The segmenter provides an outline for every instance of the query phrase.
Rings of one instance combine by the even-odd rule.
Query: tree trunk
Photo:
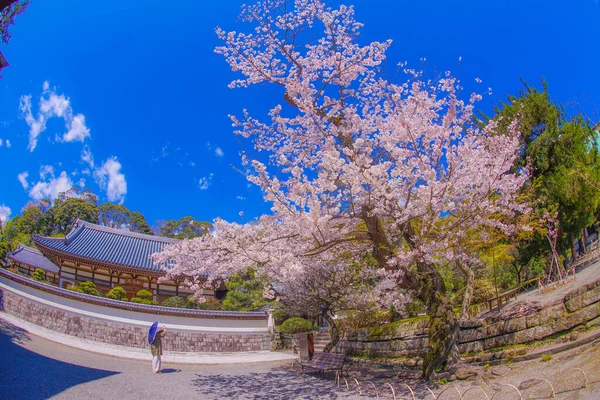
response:
[[[457,363],[460,358],[457,343],[457,317],[453,307],[447,295],[445,284],[442,277],[434,266],[420,264],[418,267],[421,284],[419,296],[426,305],[430,320],[428,328],[428,350],[424,357],[423,370],[424,377],[430,380],[434,379],[436,373]]]
[[[459,267],[466,275],[466,285],[465,294],[463,299],[460,320],[469,319],[469,309],[472,301],[474,290],[475,279],[475,275],[472,269],[468,267],[466,267],[459,263]]]
[[[334,317],[327,312],[324,316],[329,326],[329,333],[331,340],[326,346],[323,351],[328,353],[332,351],[339,341],[341,337],[341,334],[338,327],[335,322]]]
[[[572,261],[574,261],[577,259],[577,255],[575,245],[575,236],[573,232],[571,231],[569,234],[571,249]]]

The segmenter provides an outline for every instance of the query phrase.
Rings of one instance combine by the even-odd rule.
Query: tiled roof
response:
[[[35,268],[40,268],[47,272],[55,273],[59,273],[59,267],[54,264],[42,254],[39,250],[26,246],[20,243],[16,250],[10,253],[8,253],[7,257],[19,263],[28,265]]]
[[[7,61],[1,52],[0,53],[0,71],[3,68],[8,66],[9,65]]]
[[[47,249],[57,252],[110,265],[155,272],[162,272],[160,266],[155,265],[150,258],[152,254],[162,251],[167,244],[178,242],[178,240],[174,239],[131,232],[119,229],[110,228],[78,220],[67,236],[63,238],[54,238],[35,235],[33,238],[35,242],[42,250]]]

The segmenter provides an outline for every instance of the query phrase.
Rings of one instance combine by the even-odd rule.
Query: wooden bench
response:
[[[323,373],[327,371],[335,371],[341,374],[343,372],[343,368],[345,360],[345,354],[321,353],[314,353],[312,361],[304,362],[297,360],[293,361],[300,366],[302,375],[305,369],[311,369]]]

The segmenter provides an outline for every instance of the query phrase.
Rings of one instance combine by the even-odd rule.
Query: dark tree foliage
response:
[[[581,115],[569,116],[563,107],[552,100],[548,92],[548,84],[543,80],[543,89],[539,90],[524,83],[524,87],[517,96],[509,96],[508,101],[498,105],[494,119],[499,122],[498,132],[502,133],[515,118],[519,116],[519,129],[523,145],[520,159],[516,168],[528,165],[531,177],[530,184],[523,189],[531,192],[533,198],[537,199],[536,208],[543,211],[548,210],[557,211],[561,236],[565,239],[561,248],[570,250],[575,256],[575,238],[580,237],[583,229],[591,225],[595,220],[595,213],[600,204],[600,160],[596,135],[590,123]],[[538,256],[548,252],[550,248],[545,237],[537,236],[534,240],[521,246],[521,251],[529,256]]]
[[[158,230],[158,235],[161,236],[179,239],[190,239],[201,236],[209,232],[212,227],[212,224],[208,222],[203,222],[195,221],[190,215],[177,220],[169,220],[162,223]]]
[[[98,207],[95,205],[81,198],[68,198],[65,200],[56,199],[54,207],[54,217],[55,233],[64,234],[68,233],[77,220],[78,219],[93,223],[98,223]]]
[[[154,234],[151,228],[148,224],[143,214],[136,211],[130,212],[130,229],[132,232],[136,232],[150,235]]]
[[[0,39],[4,44],[8,44],[11,38],[11,34],[9,30],[10,26],[14,24],[14,18],[25,10],[29,3],[29,0],[12,1],[10,0],[2,0],[0,3]]]
[[[126,229],[130,226],[130,211],[125,207],[121,205],[107,202],[101,204],[98,208],[99,214],[98,219],[100,224],[111,228]]]
[[[227,311],[250,311],[260,307],[268,303],[263,296],[263,290],[265,286],[265,282],[256,276],[256,272],[252,267],[243,273],[236,273],[227,281],[226,286],[228,290],[226,296],[223,300],[223,309]]]

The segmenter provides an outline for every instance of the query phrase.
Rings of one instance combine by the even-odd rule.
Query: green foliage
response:
[[[36,268],[32,276],[32,279],[39,282],[45,280],[45,272],[44,270],[40,268]]]
[[[223,304],[217,299],[213,297],[209,297],[202,303],[198,304],[198,309],[205,310],[214,310],[218,311],[223,309]]]
[[[279,332],[290,334],[313,331],[318,329],[312,322],[303,318],[295,317],[285,320],[279,327]]]
[[[136,232],[144,234],[152,235],[154,234],[152,230],[146,221],[144,215],[136,211],[130,212],[130,228],[132,232]]]
[[[285,309],[281,308],[277,308],[273,311],[272,315],[275,321],[277,322],[281,322],[289,318],[290,318],[290,316],[288,312]]]
[[[444,385],[448,383],[448,381],[446,377],[444,377],[439,380],[439,385]]]
[[[130,301],[134,303],[146,304],[151,305],[158,305],[157,301],[153,300],[153,295],[150,291],[143,289],[136,293],[136,296],[131,299]]]
[[[520,92],[518,96],[509,96],[508,102],[500,105],[494,118],[499,122],[498,133],[502,134],[517,115],[520,116],[518,129],[521,133],[524,147],[519,165],[529,163],[531,180],[527,190],[531,190],[536,201],[536,210],[547,210],[558,211],[559,228],[562,232],[571,234],[562,236],[563,240],[569,237],[568,244],[560,246],[563,250],[574,247],[573,239],[580,236],[581,230],[594,222],[596,210],[600,204],[600,161],[597,136],[586,118],[580,115],[568,116],[562,106],[552,101],[549,95],[547,85],[544,80],[542,91],[525,84],[525,89]],[[546,254],[550,252],[550,247],[544,234],[534,236],[526,247],[530,257],[536,254]],[[521,263],[526,266],[527,260]]]
[[[0,39],[4,44],[8,44],[11,38],[11,34],[9,30],[10,26],[14,24],[14,18],[25,10],[29,3],[29,0],[19,0],[0,11]]]
[[[77,220],[78,219],[93,223],[98,223],[98,207],[94,204],[81,198],[67,198],[62,201],[56,200],[54,207],[54,223],[56,231],[60,233],[68,233]]]
[[[190,239],[201,236],[209,232],[212,227],[212,224],[208,222],[203,222],[195,221],[190,215],[177,220],[170,220],[163,222],[159,228],[158,233],[159,236],[181,239]]]
[[[424,304],[421,300],[417,299],[413,299],[413,300],[405,305],[405,310],[407,314],[408,318],[413,318],[424,312],[425,312],[426,308]]]
[[[82,293],[95,296],[99,296],[100,294],[96,287],[96,285],[92,282],[84,282],[80,283],[79,288]]]
[[[111,228],[124,229],[129,225],[130,221],[130,212],[127,208],[122,205],[107,202],[101,204],[98,208],[98,220],[101,225],[106,226]]]
[[[551,360],[552,360],[552,355],[550,354],[543,354],[541,357],[541,361],[543,362],[547,362]]]
[[[402,317],[400,313],[396,311],[396,309],[394,305],[392,304],[390,307],[389,311],[390,317],[390,322],[392,322],[397,321],[402,319]]]
[[[184,298],[180,296],[173,296],[164,300],[161,305],[166,307],[183,308],[187,308],[187,300]]]
[[[367,328],[372,328],[391,322],[391,316],[389,311],[385,310],[370,310],[368,311],[353,311],[345,314],[337,320],[337,325],[342,332],[349,332]]]
[[[255,268],[248,268],[246,271],[233,274],[226,284],[228,291],[223,301],[223,309],[227,311],[250,311],[265,305],[269,303],[263,298],[263,291],[265,284],[263,280],[257,277]]]
[[[106,297],[112,299],[124,301],[128,301],[128,299],[126,295],[126,291],[120,286],[115,286],[107,293]]]
[[[475,279],[475,284],[472,302],[474,304],[480,303],[486,301],[491,298],[495,296],[496,292],[493,283],[486,279]]]

